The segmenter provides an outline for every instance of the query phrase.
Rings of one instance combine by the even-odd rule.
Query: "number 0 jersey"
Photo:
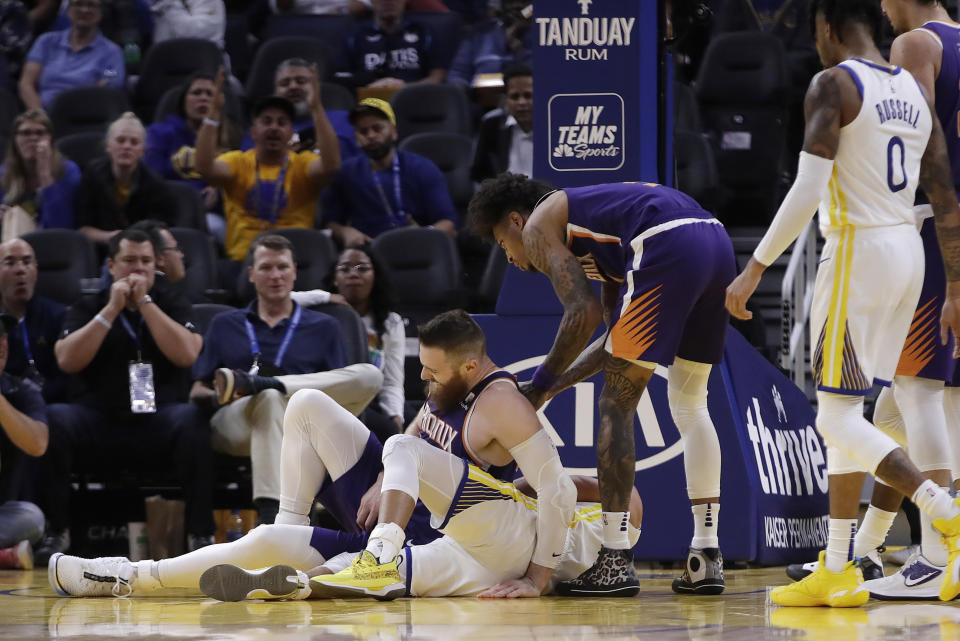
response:
[[[931,132],[932,120],[930,110],[915,78],[907,70],[858,59],[851,59],[838,64],[853,78],[862,99],[861,109],[852,122],[842,128],[829,189],[819,207],[819,224],[824,235],[851,226],[859,228],[914,224],[913,203],[918,184],[921,159]]]

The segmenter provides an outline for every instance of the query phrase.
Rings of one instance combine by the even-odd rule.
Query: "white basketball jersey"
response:
[[[861,110],[853,121],[841,128],[838,148],[828,192],[819,205],[819,222],[822,233],[835,232],[845,227],[876,227],[914,223],[913,207],[922,157],[931,131],[931,113],[915,78],[904,69],[851,58],[838,65],[850,73],[862,98]]]

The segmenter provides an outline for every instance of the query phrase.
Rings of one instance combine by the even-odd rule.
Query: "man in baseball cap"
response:
[[[405,226],[430,226],[455,236],[457,216],[442,173],[432,161],[421,156],[396,149],[398,137],[396,116],[389,102],[376,98],[364,98],[349,113],[357,144],[366,156],[346,160],[331,187],[323,193],[323,223],[347,248],[365,244],[384,231]]]

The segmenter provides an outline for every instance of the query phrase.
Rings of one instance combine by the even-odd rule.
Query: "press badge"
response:
[[[152,364],[148,362],[132,361],[129,365],[129,380],[131,407],[132,413],[155,413],[157,409]]]

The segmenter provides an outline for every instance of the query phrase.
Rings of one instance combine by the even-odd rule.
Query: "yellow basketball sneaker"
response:
[[[869,591],[861,589],[863,582],[862,572],[854,561],[847,562],[840,573],[831,572],[826,568],[825,551],[821,551],[817,568],[814,572],[800,581],[787,585],[778,587],[771,591],[770,598],[776,605],[806,607],[811,606],[854,607],[864,605],[869,598]]]
[[[381,600],[391,600],[404,595],[406,591],[405,583],[398,570],[404,557],[402,553],[396,556],[391,562],[381,564],[375,556],[365,549],[348,567],[338,573],[313,577],[311,581],[314,598],[338,598],[362,596],[372,597]]]
[[[960,594],[960,514],[950,519],[939,518],[933,521],[933,525],[942,535],[942,541],[948,551],[948,557],[946,569],[941,580],[939,598],[943,601],[950,601]],[[954,499],[955,503],[960,507],[960,499]]]

